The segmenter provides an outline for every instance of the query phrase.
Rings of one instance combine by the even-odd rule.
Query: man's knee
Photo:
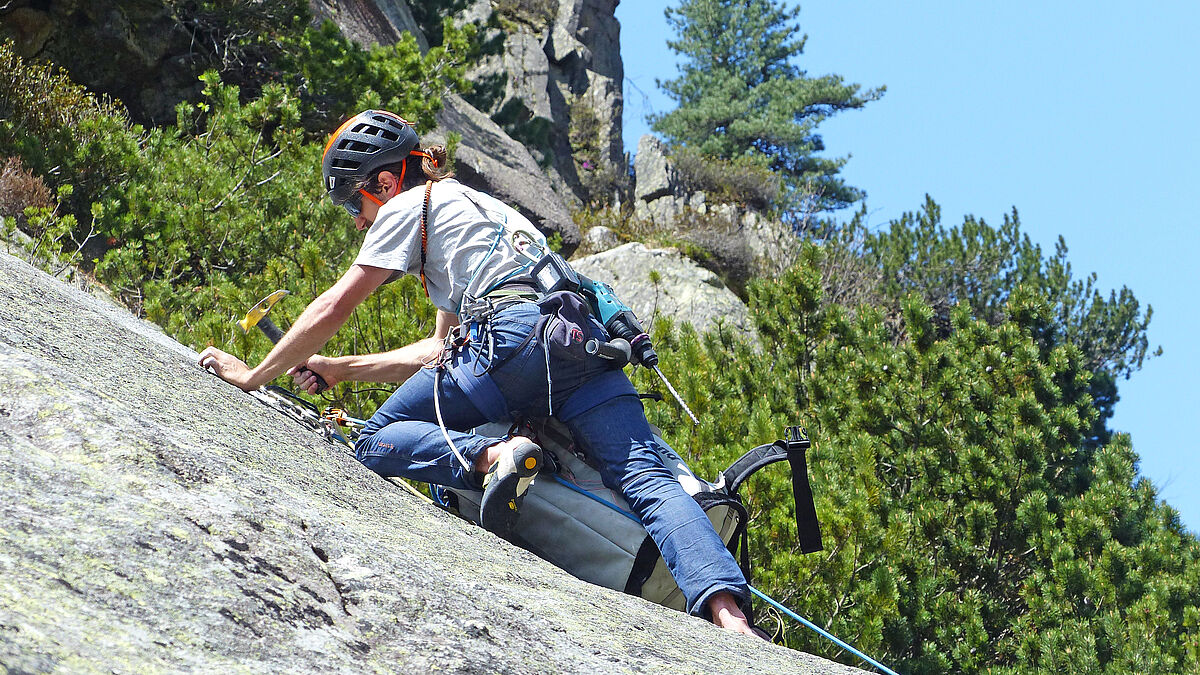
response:
[[[654,499],[661,500],[683,492],[682,488],[674,474],[661,464],[647,464],[632,469],[625,477],[624,481],[619,485],[609,487],[622,493],[626,500],[630,502],[644,499]]]
[[[355,456],[358,461],[368,468],[377,473],[383,473],[383,465],[391,460],[406,459],[400,456],[405,452],[394,443],[380,437],[375,433],[360,435],[355,444]]]

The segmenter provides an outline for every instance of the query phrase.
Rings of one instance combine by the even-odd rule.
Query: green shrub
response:
[[[736,204],[762,211],[768,211],[776,207],[782,195],[781,180],[777,174],[769,169],[769,160],[763,155],[745,155],[729,160],[707,156],[690,147],[677,147],[672,151],[671,160],[680,177],[683,186],[687,192],[703,192],[714,202]]]
[[[1200,544],[1136,470],[1137,459],[1127,436],[1119,435],[1095,452],[1088,450],[1092,425],[1102,415],[1088,393],[1092,383],[1085,357],[1056,326],[1052,304],[1026,289],[1013,293],[996,325],[972,318],[965,304],[954,310],[949,334],[937,326],[935,311],[913,295],[902,301],[900,340],[877,308],[861,307],[854,314],[823,302],[819,252],[809,245],[800,264],[777,277],[751,283],[751,310],[759,336],[757,346],[722,328],[704,336],[657,321],[654,330],[663,369],[701,421],[694,429],[670,399],[648,406],[648,415],[699,475],[712,477],[752,446],[779,438],[785,424],[804,423],[814,443],[807,456],[826,550],[809,556],[799,552],[787,466],[768,467],[741,489],[754,522],[749,533],[757,587],[902,673],[982,672],[1045,673],[1067,663],[1069,672],[1196,672],[1200,661],[1195,622],[1200,613]],[[788,622],[779,625],[788,646],[850,663],[855,659],[809,631]],[[639,368],[634,375],[639,389],[664,391],[656,376]]]
[[[422,55],[413,36],[406,32],[396,44],[364,49],[342,36],[335,25],[327,21],[318,29],[309,28],[285,43],[281,64],[292,87],[301,94],[304,126],[318,136],[326,135],[342,120],[358,111],[370,108],[382,108],[396,112],[412,122],[420,134],[436,127],[435,113],[441,109],[445,93],[466,91],[470,86],[464,76],[465,65],[475,52],[476,27],[469,24],[458,28],[447,18],[444,23],[442,44]]]
[[[90,222],[91,204],[105,192],[131,179],[139,170],[137,145],[142,129],[130,125],[123,108],[109,99],[95,95],[71,81],[65,71],[52,66],[28,62],[14,53],[12,42],[0,42],[0,156],[19,156],[23,164],[53,187],[69,183],[75,188],[64,208],[82,222]]]
[[[263,336],[242,336],[232,323],[265,294],[282,287],[293,293],[278,309],[281,324],[342,275],[361,241],[343,211],[329,203],[320,184],[320,155],[334,122],[323,128],[306,128],[302,120],[340,119],[356,108],[388,107],[429,130],[444,91],[459,89],[472,31],[447,27],[445,45],[422,56],[411,38],[391,47],[362,51],[325,25],[283,44],[286,60],[298,69],[286,82],[266,82],[257,96],[245,99],[240,88],[223,83],[215,71],[204,74],[203,100],[178,105],[176,126],[146,130],[130,123],[119,107],[71,83],[63,72],[22,62],[7,45],[0,49],[0,97],[5,115],[0,124],[0,151],[19,157],[58,192],[58,205],[22,211],[39,252],[54,247],[77,259],[81,252],[78,243],[94,233],[103,244],[82,252],[100,280],[134,310],[162,325],[172,335],[197,349],[212,343],[255,363],[271,348]],[[434,310],[423,300],[419,283],[404,281],[384,287],[355,313],[349,325],[327,346],[327,354],[386,350],[411,342],[432,330]],[[388,392],[341,386],[329,396],[354,413],[370,411]],[[288,83],[305,90],[319,89],[348,96],[338,107],[320,108]]]
[[[176,23],[190,34],[191,40],[189,56],[196,75],[208,70],[216,70],[224,82],[239,86],[248,97],[255,97],[267,83],[276,79],[279,73],[279,64],[295,36],[305,31],[313,19],[307,0],[256,0],[252,2],[230,2],[226,0],[161,0]]]

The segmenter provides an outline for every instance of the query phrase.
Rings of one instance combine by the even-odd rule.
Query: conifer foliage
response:
[[[986,672],[1196,672],[1200,665],[1200,545],[1137,470],[1129,436],[1116,435],[1096,450],[1091,432],[1101,414],[1090,394],[1094,373],[1045,295],[1028,285],[1015,288],[997,309],[1003,316],[984,322],[965,301],[950,308],[947,326],[919,294],[900,298],[898,327],[884,309],[862,306],[850,310],[822,302],[822,250],[807,245],[801,262],[779,279],[755,281],[750,290],[761,345],[750,345],[721,330],[706,336],[659,325],[667,372],[702,419],[696,431],[681,426],[674,410],[660,404],[650,414],[703,475],[713,476],[752,445],[778,438],[785,423],[802,421],[815,442],[808,459],[827,550],[807,556],[798,550],[787,470],[767,469],[743,490],[753,518],[752,555],[760,588],[903,673]],[[854,659],[805,629],[783,623],[785,641],[792,646],[853,664]]]
[[[881,95],[883,88],[861,91],[859,85],[844,83],[836,74],[812,78],[796,64],[807,38],[799,32],[798,7],[788,9],[776,0],[683,0],[677,8],[666,9],[667,19],[678,38],[667,43],[681,57],[680,76],[659,84],[679,106],[670,112],[651,117],[653,127],[674,145],[692,148],[708,156],[723,159],[759,160],[784,177],[791,187],[810,196],[817,210],[843,207],[861,198],[862,192],[845,184],[837,174],[846,160],[820,157],[825,145],[815,128],[826,118],[841,111],[858,108]]]

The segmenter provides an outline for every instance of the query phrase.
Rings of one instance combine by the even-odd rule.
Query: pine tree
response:
[[[679,78],[658,83],[679,105],[674,111],[651,117],[652,127],[674,145],[696,149],[708,156],[724,159],[758,159],[785,178],[793,193],[806,195],[817,210],[838,209],[863,197],[862,191],[844,184],[838,174],[846,159],[818,157],[825,147],[815,128],[827,117],[843,110],[859,108],[882,95],[882,88],[860,92],[859,84],[846,85],[838,75],[810,77],[794,63],[803,51],[806,36],[800,34],[797,19],[799,8],[786,8],[774,0],[684,0],[678,8],[666,10],[667,20],[678,36],[667,44],[682,57]]]

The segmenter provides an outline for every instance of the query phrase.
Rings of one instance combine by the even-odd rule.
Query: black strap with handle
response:
[[[787,460],[791,468],[793,493],[795,504],[798,540],[804,554],[823,550],[822,538],[807,469],[806,453],[811,444],[804,429],[797,426],[787,427],[784,440],[756,447],[731,464],[723,473],[729,491],[736,494],[742,483],[751,475],[763,467],[776,462]]]

